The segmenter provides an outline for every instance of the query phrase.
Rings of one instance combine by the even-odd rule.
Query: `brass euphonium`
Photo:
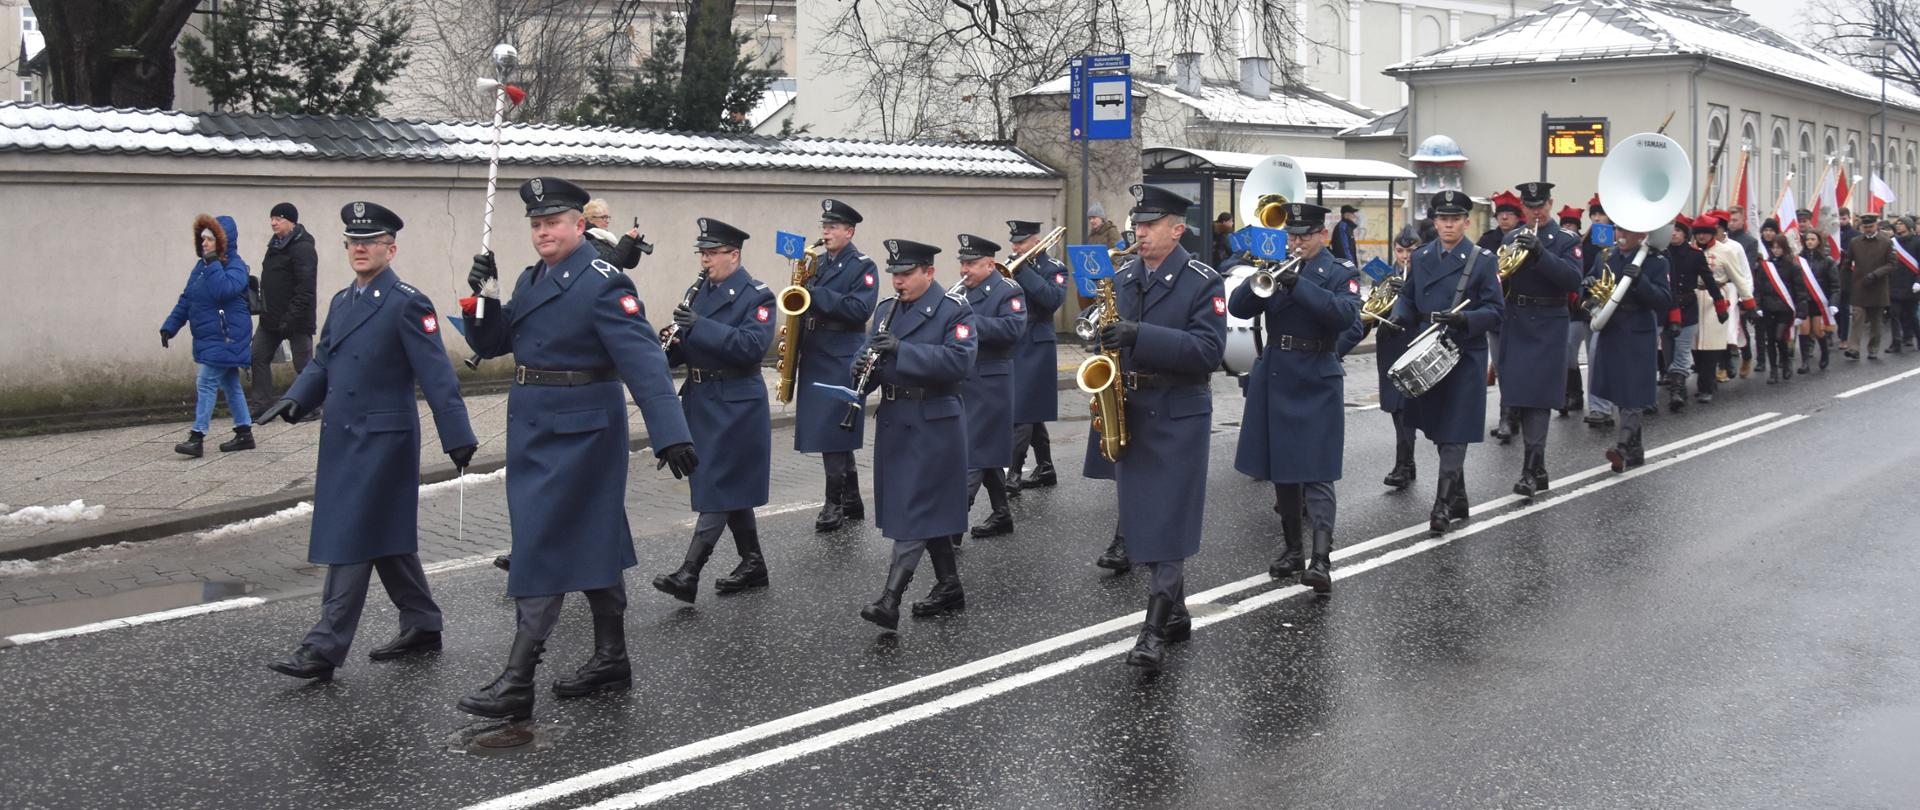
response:
[[[807,248],[800,259],[794,261],[790,285],[779,292],[775,303],[784,320],[778,334],[778,351],[776,399],[783,404],[791,403],[794,397],[802,323],[801,317],[811,306],[811,295],[806,285],[817,272],[825,240],[821,238]]]
[[[1085,359],[1076,371],[1076,383],[1080,390],[1093,395],[1090,404],[1093,428],[1101,432],[1101,454],[1110,462],[1118,462],[1128,444],[1120,352],[1117,348],[1109,348]],[[1097,282],[1097,309],[1100,313],[1093,330],[1096,335],[1101,328],[1119,320],[1113,278],[1105,278]]]

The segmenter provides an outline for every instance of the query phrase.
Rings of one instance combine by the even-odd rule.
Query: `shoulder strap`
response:
[[[1476,246],[1469,253],[1469,257],[1463,267],[1463,271],[1453,296],[1452,301],[1448,308],[1450,310],[1459,306],[1464,297],[1464,293],[1478,260],[1482,258],[1483,254]]]

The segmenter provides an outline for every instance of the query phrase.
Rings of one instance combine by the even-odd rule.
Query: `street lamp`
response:
[[[1884,20],[1869,39],[1869,45],[1880,58],[1879,72],[1881,80],[1878,145],[1873,151],[1873,168],[1869,176],[1869,182],[1878,177],[1885,165],[1887,109],[1887,81],[1890,70],[1891,55],[1895,47],[1895,42],[1885,35]],[[1872,200],[1870,184],[1869,189],[1869,208]]]

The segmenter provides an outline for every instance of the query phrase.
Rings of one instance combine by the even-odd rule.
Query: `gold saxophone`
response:
[[[1076,371],[1076,381],[1080,390],[1093,395],[1090,404],[1093,428],[1101,432],[1101,453],[1110,462],[1120,461],[1128,442],[1125,414],[1125,398],[1122,380],[1120,350],[1113,348],[1086,358]],[[1113,279],[1107,278],[1097,282],[1097,308],[1100,313],[1093,325],[1093,333],[1119,319]]]
[[[784,319],[778,333],[778,351],[776,399],[783,404],[791,403],[794,397],[801,332],[801,317],[811,306],[811,295],[805,285],[817,274],[825,239],[820,239],[807,248],[800,259],[793,261],[793,270],[790,285],[779,292],[775,303]]]

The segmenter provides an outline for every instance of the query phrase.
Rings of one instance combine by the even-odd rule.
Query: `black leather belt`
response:
[[[738,369],[689,369],[687,378],[690,382],[697,383],[737,379],[758,375],[758,368],[752,370]]]
[[[1128,372],[1123,375],[1123,381],[1126,388],[1131,390],[1152,389],[1161,389],[1195,385],[1207,385],[1210,375],[1206,374],[1196,374],[1146,373]]]
[[[1012,356],[1012,351],[987,352],[983,351],[977,354],[976,361],[1009,360]]]
[[[1565,307],[1569,304],[1564,297],[1516,295],[1513,300],[1516,306],[1554,307]]]
[[[883,400],[895,400],[902,399],[919,400],[957,395],[958,391],[957,387],[948,386],[944,387],[924,387],[883,385],[881,388]]]
[[[517,384],[566,387],[587,385],[618,380],[619,376],[615,369],[576,370],[548,370],[534,369],[517,365],[514,379]]]
[[[1281,334],[1269,337],[1268,347],[1284,351],[1313,352],[1332,351],[1334,347],[1330,341],[1300,338],[1290,335]]]
[[[839,321],[817,317],[808,317],[805,322],[805,328],[810,331],[816,330],[834,332],[865,332],[865,324],[850,324]]]

